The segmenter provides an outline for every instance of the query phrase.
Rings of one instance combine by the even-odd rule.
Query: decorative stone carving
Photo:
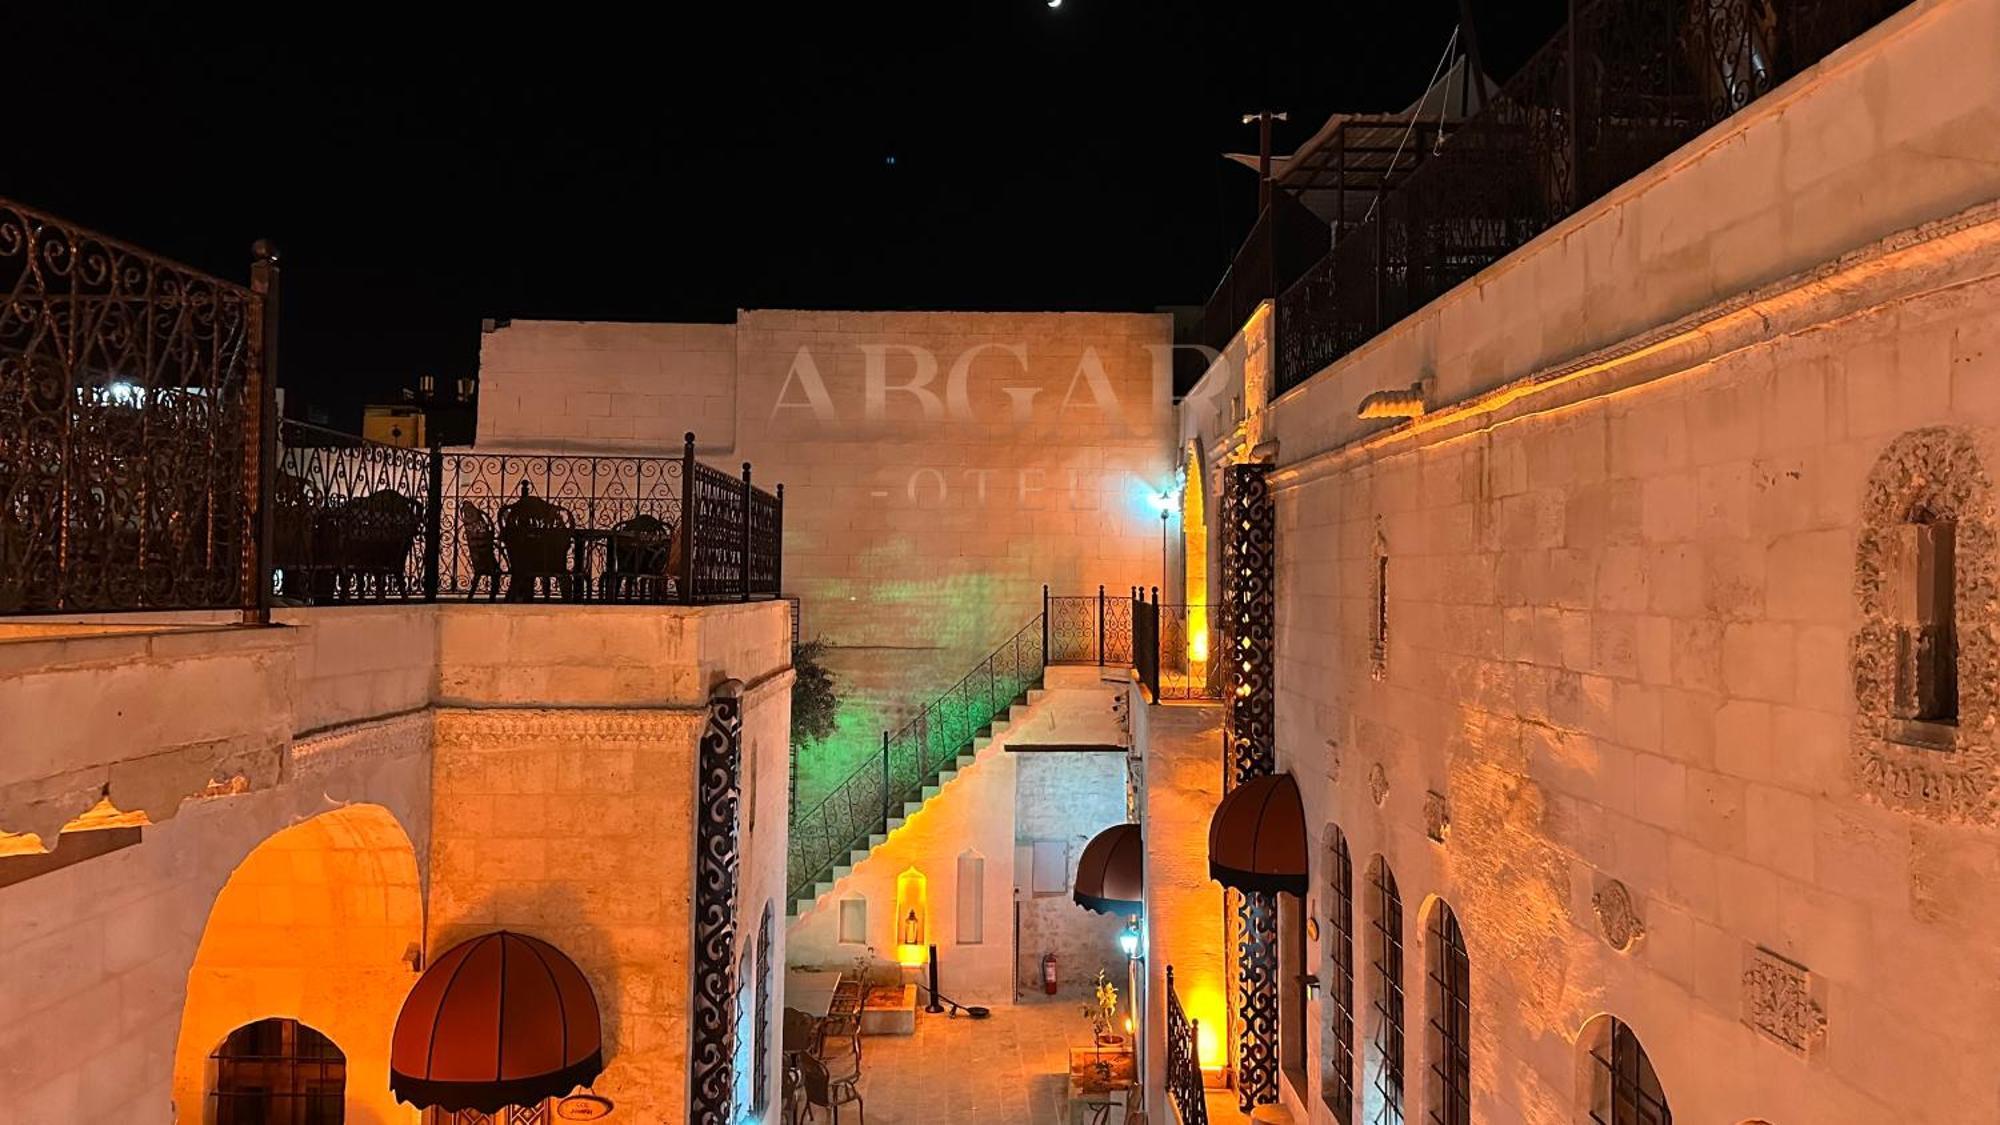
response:
[[[1856,707],[1851,736],[1853,774],[1862,793],[1889,806],[1944,822],[1995,823],[2000,764],[1992,734],[2000,672],[2000,637],[1986,618],[2000,598],[2000,554],[1997,550],[1991,485],[1971,435],[1957,428],[1933,427],[1902,434],[1882,452],[1868,478],[1857,539],[1855,591],[1861,622],[1852,642],[1851,661]],[[1893,559],[1899,531],[1919,516],[1955,524],[1955,546],[1959,711],[1956,727],[1944,726],[1945,744],[1925,745],[1892,739],[1894,703],[1902,658],[1901,634],[1894,610]]]
[[[1592,896],[1592,905],[1603,935],[1612,948],[1621,952],[1629,952],[1645,934],[1645,928],[1628,888],[1620,881],[1613,879],[1604,883]]]
[[[287,749],[286,776],[293,780],[317,777],[355,762],[428,754],[431,745],[433,730],[432,714],[426,710],[378,720],[351,724],[296,738]]]
[[[440,745],[479,745],[492,741],[539,739],[575,740],[660,741],[686,737],[699,711],[685,710],[493,709],[441,709],[437,711],[437,740]]]
[[[1806,968],[1762,947],[1752,946],[1746,949],[1742,981],[1744,1022],[1764,1036],[1803,1059],[1812,1056],[1823,1042],[1827,1028],[1823,985]]]
[[[732,953],[735,945],[738,880],[738,842],[743,684],[731,679],[716,687],[698,749],[693,902],[693,973],[689,1097],[689,1119],[692,1125],[729,1125],[733,1120],[736,980]]]
[[[1341,767],[1341,753],[1338,739],[1329,738],[1325,740],[1326,746],[1326,774],[1330,784],[1337,785],[1339,780]]]
[[[1379,762],[1371,766],[1368,777],[1368,783],[1374,804],[1378,807],[1384,806],[1390,788],[1385,769]]]
[[[1450,810],[1447,798],[1442,794],[1433,790],[1425,792],[1424,815],[1426,834],[1433,842],[1441,844],[1445,842],[1450,832]]]

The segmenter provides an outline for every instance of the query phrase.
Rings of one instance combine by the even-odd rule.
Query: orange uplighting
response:
[[[928,908],[927,897],[927,878],[912,865],[897,877],[895,925],[896,947],[896,961],[905,966],[922,965],[927,959]]]

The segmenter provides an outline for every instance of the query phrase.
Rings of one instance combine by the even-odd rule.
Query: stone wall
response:
[[[571,956],[593,984],[604,1022],[607,1069],[593,1088],[641,1119],[677,1119],[686,1113],[691,1021],[693,890],[698,744],[707,723],[709,694],[726,678],[745,681],[738,837],[738,924],[732,964],[755,942],[760,910],[783,870],[783,833],[769,830],[774,811],[783,807],[765,782],[782,769],[781,749],[789,729],[789,613],[781,602],[705,608],[440,606],[440,693],[454,704],[437,710],[429,932],[432,955],[486,931],[509,928],[544,938]]]
[[[2000,996],[1985,873],[2000,861],[1989,775],[1949,771],[1986,760],[1985,705],[1971,696],[1953,748],[1883,747],[1881,720],[1857,707],[1856,689],[1895,658],[1864,625],[1862,545],[1902,495],[1955,504],[1967,543],[1985,544],[1994,515],[1984,484],[2000,448],[2000,212],[1983,210],[1874,245],[1702,323],[1695,341],[1607,355],[1582,375],[1508,400],[1440,411],[1393,434],[1277,468],[1279,762],[1298,776],[1313,827],[1337,823],[1351,844],[1359,905],[1370,858],[1385,856],[1402,888],[1408,980],[1421,979],[1424,906],[1436,895],[1455,909],[1471,952],[1475,1120],[1557,1120],[1577,1115],[1585,1023],[1606,1011],[1634,1028],[1660,1075],[1677,1119],[1948,1122],[1999,1114],[1982,1015]],[[1993,628],[1990,565],[1976,551],[1962,564],[1958,615],[1966,682],[1990,680],[1982,663],[1965,664]],[[1425,998],[1409,988],[1411,1114],[1421,1112]],[[1387,660],[1369,657],[1377,597],[1387,597]],[[1288,398],[1273,408],[1279,430],[1305,405]],[[1365,971],[1356,985],[1363,1012],[1372,998]],[[1326,909],[1316,866],[1313,908]]]
[[[1063,844],[1068,868],[1060,892],[1038,895],[1027,871],[1016,870],[1020,912],[1020,973],[1029,984],[1024,1000],[1085,1001],[1093,992],[1095,974],[1102,969],[1117,988],[1123,1005],[1128,994],[1125,961],[1116,941],[1129,919],[1086,910],[1074,901],[1071,890],[1083,848],[1101,829],[1127,822],[1127,764],[1123,750],[1086,752],[1038,751],[1025,744],[1009,747],[1016,757],[1015,846],[1032,849],[1036,843]],[[1040,963],[1046,954],[1055,954],[1059,967],[1059,990],[1053,999],[1040,988]]]
[[[1643,337],[1705,307],[1812,268],[1870,242],[2000,196],[2000,169],[1983,156],[2000,144],[2000,78],[1988,64],[2000,27],[2000,6],[1989,0],[1920,0],[1656,164],[1290,392],[1270,422],[1290,461],[1382,428],[1355,415],[1365,395],[1435,378],[1432,404],[1456,402],[1620,343],[1641,347]]]
[[[1150,498],[1168,487],[1175,465],[1167,387],[1169,318],[1155,315],[1076,313],[872,313],[743,311],[734,326],[619,325],[518,321],[483,338],[480,442],[510,447],[677,454],[682,430],[696,431],[700,451],[715,464],[752,461],[757,482],[786,484],[785,588],[803,599],[804,635],[826,637],[843,698],[839,733],[802,762],[800,799],[813,802],[879,747],[880,737],[950,686],[1037,614],[1044,582],[1062,594],[1159,583],[1163,529]]]
[[[0,759],[0,865],[58,838],[71,843],[106,824],[137,825],[141,842],[0,887],[0,941],[11,967],[0,979],[0,1098],[21,1121],[203,1120],[211,1052],[231,1028],[272,1014],[301,1018],[347,1052],[349,1120],[415,1121],[386,1091],[387,1035],[422,958],[479,928],[507,925],[574,941],[606,1007],[613,1083],[625,1104],[679,1105],[685,1083],[694,735],[713,687],[729,676],[746,679],[738,945],[756,941],[757,907],[783,879],[784,749],[789,725],[789,613],[777,603],[694,609],[467,605],[281,610],[276,629],[228,628],[208,615],[177,615],[154,622],[0,623],[0,738],[17,740]],[[665,919],[651,932],[630,916]]]
[[[1149,1056],[1164,1059],[1167,967],[1174,968],[1177,993],[1187,1015],[1201,1024],[1200,1060],[1202,1067],[1219,1072],[1229,1066],[1233,1051],[1226,1031],[1230,986],[1224,949],[1224,906],[1222,888],[1209,875],[1207,849],[1209,822],[1222,794],[1223,767],[1222,707],[1216,704],[1177,704],[1143,707],[1142,820],[1146,836],[1146,890]],[[1161,1097],[1161,1067],[1148,1074],[1149,1100]]]

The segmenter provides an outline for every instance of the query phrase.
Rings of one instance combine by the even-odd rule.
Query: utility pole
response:
[[[1271,126],[1273,121],[1288,121],[1288,114],[1284,112],[1274,112],[1266,110],[1243,115],[1242,124],[1256,123],[1259,128],[1259,214],[1263,213],[1269,207],[1272,195],[1271,154]]]

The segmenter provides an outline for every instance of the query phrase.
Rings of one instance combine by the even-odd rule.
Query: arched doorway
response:
[[[174,1100],[181,1122],[216,1123],[258,1117],[218,1117],[220,1084],[233,1072],[240,1079],[255,1072],[254,1055],[236,1048],[286,1047],[285,1026],[290,1025],[290,1064],[274,1056],[265,1068],[275,1074],[287,1067],[318,1094],[290,1104],[324,1112],[324,1063],[329,1049],[341,1058],[343,1117],[269,1117],[273,1122],[410,1122],[415,1112],[395,1102],[388,1088],[389,1039],[402,1000],[414,980],[412,957],[422,946],[422,906],[414,848],[393,815],[378,805],[353,805],[313,817],[262,840],[237,866],[212,905],[189,975],[174,1068]]]
[[[345,1055],[326,1035],[292,1018],[267,1018],[239,1027],[226,1036],[211,1055],[207,1120],[217,1125],[341,1125],[345,1120]]]

